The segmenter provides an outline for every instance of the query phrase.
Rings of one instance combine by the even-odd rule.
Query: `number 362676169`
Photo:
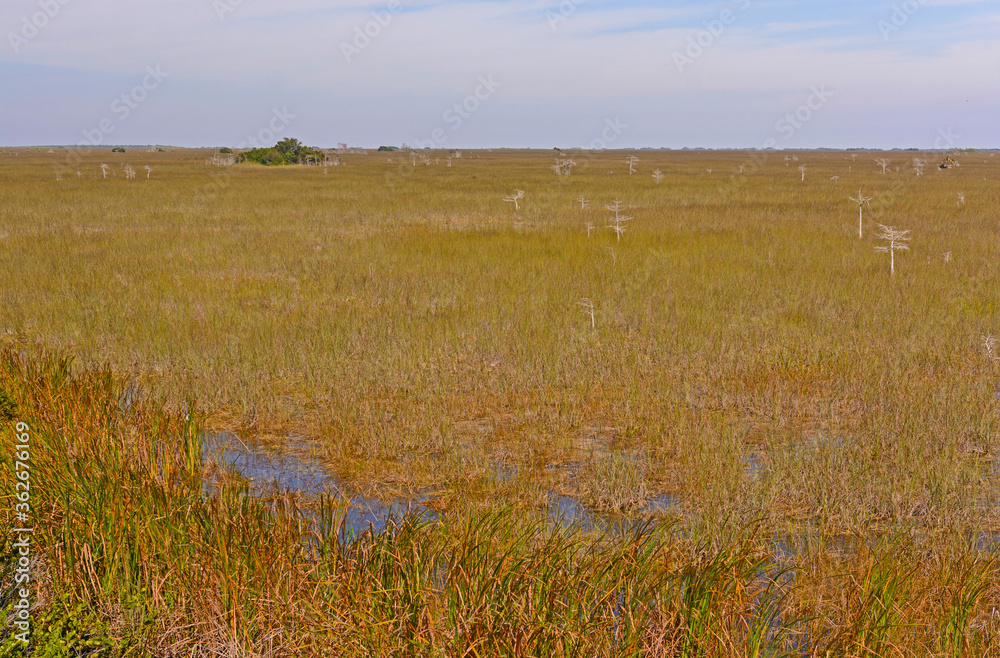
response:
[[[29,426],[23,422],[18,422],[16,426],[17,432],[15,450],[15,474],[16,480],[15,485],[16,497],[19,502],[15,504],[15,511],[23,513],[29,511],[30,489],[30,467],[28,463],[30,459],[29,440]]]

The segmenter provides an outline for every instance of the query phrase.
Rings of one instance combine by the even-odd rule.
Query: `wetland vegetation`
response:
[[[938,161],[944,153],[809,151],[493,151],[340,153],[334,166],[282,167],[222,163],[210,150],[129,151],[0,150],[0,241],[2,442],[13,447],[16,420],[31,426],[38,624],[34,655],[99,655],[728,656],[980,656],[1000,645],[998,434],[1000,406],[1000,165],[993,152],[954,152],[955,167],[913,170],[914,155]],[[302,469],[296,486],[251,481],[234,469],[219,435]],[[12,604],[15,517],[5,505],[5,605]],[[909,232],[908,250],[879,254],[878,225]],[[560,506],[585,510],[586,524],[559,523],[551,511]],[[4,494],[13,504],[13,457],[1,450]],[[381,515],[357,515],[360,501],[384,501]],[[567,157],[575,161],[567,175],[551,168]],[[523,189],[516,208],[503,198]]]

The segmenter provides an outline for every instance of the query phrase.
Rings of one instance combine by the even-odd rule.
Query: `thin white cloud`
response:
[[[828,21],[796,22],[779,22],[769,23],[765,26],[768,33],[784,33],[805,31],[824,28],[844,26],[853,24],[853,21],[839,20],[832,20]]]

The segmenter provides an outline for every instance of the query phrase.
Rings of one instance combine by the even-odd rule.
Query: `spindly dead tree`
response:
[[[513,202],[515,205],[515,210],[518,211],[519,209],[519,200],[524,198],[525,194],[524,190],[515,189],[514,194],[505,196],[503,200],[507,202]]]
[[[884,246],[876,247],[875,250],[879,252],[886,252],[890,253],[891,259],[891,274],[894,275],[894,252],[897,250],[908,250],[909,248],[905,243],[911,240],[909,236],[910,230],[900,230],[890,226],[880,225],[880,231],[878,238],[889,242],[889,246]]]
[[[652,176],[657,184],[658,184],[663,180],[664,176],[661,170],[657,169],[653,172]]]
[[[859,205],[859,238],[863,238],[863,206],[869,203],[872,198],[863,196],[860,190],[859,190],[857,199],[852,197],[850,199]]]
[[[891,161],[885,158],[880,158],[875,160],[876,164],[878,164],[881,168],[881,173],[884,175]]]
[[[629,167],[629,174],[631,175],[635,173],[635,167],[639,160],[638,156],[631,155],[627,157],[626,161]]]
[[[633,218],[622,214],[624,208],[619,200],[615,200],[614,203],[606,206],[607,209],[615,213],[614,219],[612,217],[611,223],[608,227],[616,233],[617,240],[619,242],[626,229],[626,223]]]
[[[801,176],[801,181],[804,181],[805,177],[806,167],[807,166],[803,164],[798,167],[799,172],[800,170]]]
[[[581,210],[586,209],[589,207],[589,201],[584,197],[586,196],[581,195],[577,200],[580,204]]]

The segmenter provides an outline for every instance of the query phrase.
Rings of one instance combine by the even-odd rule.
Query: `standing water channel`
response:
[[[232,432],[205,435],[202,453],[203,462],[217,464],[221,469],[234,472],[246,480],[254,490],[277,494],[294,493],[310,497],[326,494],[346,500],[349,505],[340,534],[342,539],[358,536],[370,529],[378,533],[393,519],[398,520],[409,512],[415,512],[426,519],[435,519],[438,513],[426,505],[429,495],[421,495],[411,498],[399,498],[389,501],[357,494],[348,495],[342,482],[330,474],[321,463],[308,457],[308,440],[300,439],[290,443],[295,449],[282,453],[248,445]],[[598,514],[569,496],[551,493],[546,511],[548,521],[566,527],[574,527],[584,530],[612,531],[623,530],[635,522],[626,517]],[[674,508],[678,502],[671,495],[651,500],[648,509],[653,512]],[[215,485],[210,481],[203,486],[208,494]]]

